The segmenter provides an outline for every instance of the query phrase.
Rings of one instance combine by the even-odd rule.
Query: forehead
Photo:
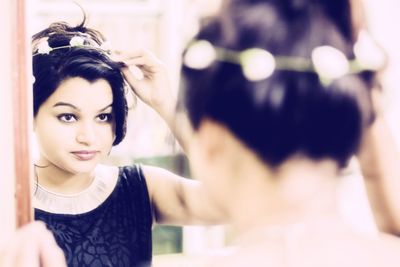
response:
[[[82,78],[78,77],[73,77],[65,80],[60,84],[52,95],[48,98],[46,102],[51,105],[52,105],[58,102],[65,102],[70,103],[79,107],[87,107],[92,106],[101,108],[110,104],[113,100],[112,90],[110,84],[104,79],[99,79],[92,82]]]

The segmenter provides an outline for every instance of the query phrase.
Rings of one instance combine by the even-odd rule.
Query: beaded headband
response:
[[[183,58],[183,64],[190,68],[200,70],[208,68],[216,61],[231,63],[240,65],[244,76],[250,81],[260,81],[269,78],[275,70],[284,70],[302,72],[309,72],[317,74],[322,84],[327,86],[334,80],[349,74],[356,74],[365,71],[376,71],[382,69],[386,62],[386,58],[383,52],[373,41],[366,31],[361,31],[357,42],[354,47],[355,59],[349,59],[339,50],[330,46],[321,46],[314,48],[311,54],[311,58],[287,56],[275,55],[264,49],[258,48],[251,48],[240,51],[236,51],[214,46],[209,41],[203,40],[196,40],[190,43]]]
[[[33,56],[48,54],[53,51],[63,49],[75,47],[85,47],[99,50],[107,54],[111,54],[111,48],[109,43],[108,42],[104,42],[100,45],[99,45],[94,41],[90,42],[90,44],[85,44],[85,40],[88,40],[80,36],[75,36],[70,39],[69,45],[67,45],[56,47],[50,47],[48,42],[48,38],[43,38],[45,39],[41,40],[37,46],[37,51],[31,56],[35,57]]]

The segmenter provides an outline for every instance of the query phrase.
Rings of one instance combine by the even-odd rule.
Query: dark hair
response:
[[[55,91],[62,81],[68,78],[76,77],[80,77],[92,82],[98,79],[105,79],[110,85],[112,89],[113,99],[112,107],[115,120],[115,139],[113,145],[119,144],[125,136],[126,132],[126,120],[128,108],[125,96],[125,84],[121,69],[125,64],[116,62],[110,59],[106,52],[95,47],[101,45],[105,40],[101,33],[93,29],[85,27],[85,18],[80,25],[73,27],[64,22],[53,23],[47,28],[37,33],[32,37],[33,51],[33,73],[35,80],[33,87],[33,99],[34,103],[33,108],[34,115],[35,117],[40,107]],[[47,39],[49,46],[53,48],[64,46],[69,46],[66,48],[54,50],[47,54],[38,54],[38,42]],[[82,37],[86,46],[79,46],[71,47],[69,45],[71,38],[77,36]]]
[[[373,119],[369,89],[374,81],[374,73],[369,72],[347,75],[334,81],[327,86],[321,83],[316,73],[284,70],[275,70],[269,78],[256,82],[248,81],[242,73],[240,65],[227,62],[216,61],[206,69],[197,70],[184,65],[182,71],[183,75],[181,101],[187,109],[194,128],[198,128],[202,120],[208,118],[224,125],[238,138],[270,166],[276,167],[293,155],[298,153],[314,159],[330,158],[336,161],[340,166],[344,166],[357,149],[364,129]],[[208,41],[215,46],[238,51],[248,48],[257,47],[265,49],[276,55],[311,58],[311,53],[314,48],[327,45],[339,49],[350,59],[354,59],[353,48],[355,41],[355,34],[352,23],[350,0],[329,1],[293,0],[232,0],[217,18],[212,19],[208,24],[202,27],[195,39]]]

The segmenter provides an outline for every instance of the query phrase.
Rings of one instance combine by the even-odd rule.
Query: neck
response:
[[[35,165],[35,174],[36,182],[41,186],[52,192],[62,194],[75,194],[80,192],[84,190],[89,187],[95,175],[95,171],[88,173],[84,173],[74,174],[61,169],[57,168],[53,165],[44,166],[40,165]]]
[[[243,166],[237,174],[240,185],[235,187],[237,191],[232,193],[233,197],[230,202],[230,214],[235,227],[240,232],[246,231],[252,228],[277,225],[289,225],[303,223],[313,222],[330,218],[337,218],[339,217],[336,205],[336,186],[337,168],[336,164],[332,161],[327,160],[318,162],[305,159],[296,158],[289,160],[273,172],[265,166],[262,162],[253,161],[243,162]]]

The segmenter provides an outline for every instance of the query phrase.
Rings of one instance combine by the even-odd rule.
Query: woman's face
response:
[[[96,165],[108,154],[111,148],[115,137],[114,130],[114,121],[112,109],[113,98],[111,86],[106,80],[102,79],[91,82],[79,77],[69,78],[62,82],[52,95],[42,104],[34,120],[34,128],[39,147],[40,156],[38,164],[47,166],[52,165],[56,167],[75,174],[87,172],[91,172]]]

